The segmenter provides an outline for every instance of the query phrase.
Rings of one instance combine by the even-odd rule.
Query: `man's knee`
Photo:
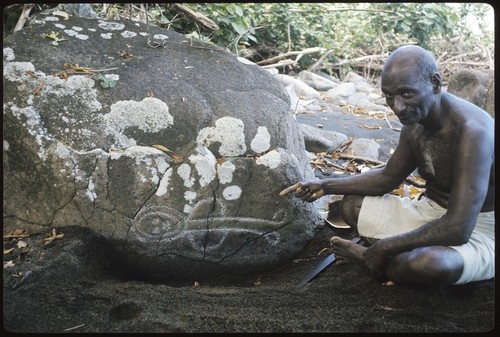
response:
[[[356,195],[346,195],[342,200],[340,207],[341,213],[343,218],[345,222],[353,228],[357,228],[357,224],[361,207],[364,197]]]
[[[386,270],[386,276],[391,280],[397,283],[405,284],[418,283],[452,284],[459,278],[463,270],[463,260],[459,253],[451,248],[447,247],[422,247],[409,252],[399,254],[393,257]]]

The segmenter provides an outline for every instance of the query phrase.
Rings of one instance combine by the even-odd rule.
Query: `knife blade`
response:
[[[314,278],[322,271],[336,260],[336,257],[334,253],[332,253],[326,257],[311,270],[302,277],[299,281],[296,286],[296,289],[300,289],[304,286]],[[351,240],[354,243],[358,243],[361,239],[358,237],[356,237]]]
[[[297,289],[301,289],[304,286],[315,277],[323,270],[337,259],[334,253],[331,253],[316,266],[306,274],[300,279],[296,286]]]

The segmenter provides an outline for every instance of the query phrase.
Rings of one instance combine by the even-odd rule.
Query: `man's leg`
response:
[[[397,284],[414,286],[419,285],[445,285],[454,284],[460,277],[462,273],[464,264],[462,257],[457,251],[449,247],[439,246],[425,247],[415,249],[409,252],[405,252],[391,257],[389,263],[384,272],[387,279],[392,281]],[[333,237],[331,240],[333,252],[337,255],[339,262],[346,262],[350,261],[354,262],[363,263],[363,254],[367,248],[353,243],[349,240],[343,239],[339,237]]]
[[[441,246],[435,246],[431,247],[424,247],[415,249],[409,252],[405,252],[391,257],[390,261],[385,271],[385,275],[393,282],[401,284],[452,284],[458,280],[462,273],[464,264],[462,256],[453,248]],[[348,224],[357,232],[357,223],[364,196],[346,195],[342,200],[340,208],[344,221]],[[342,260],[354,260],[361,261],[363,253],[365,249],[353,244],[349,240],[345,240],[340,238],[335,238],[332,242],[333,248]]]
[[[357,232],[357,224],[361,207],[364,197],[365,196],[351,195],[347,195],[343,197],[341,202],[340,207],[341,214],[345,222],[352,228]]]
[[[401,253],[392,257],[384,273],[388,279],[398,284],[416,285],[421,284],[427,284],[446,285],[455,283],[461,276],[464,266],[464,262],[462,257],[457,251],[452,248],[443,246],[434,246],[430,247],[424,247],[415,249],[409,252]]]

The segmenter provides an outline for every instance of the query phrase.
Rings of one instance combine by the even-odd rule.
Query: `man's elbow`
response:
[[[462,227],[458,226],[454,226],[452,231],[449,233],[447,241],[449,246],[460,246],[465,244],[469,242],[471,235],[472,231]]]

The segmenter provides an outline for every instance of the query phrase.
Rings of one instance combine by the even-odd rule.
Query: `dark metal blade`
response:
[[[336,256],[333,253],[329,255],[324,259],[313,269],[303,276],[297,284],[295,288],[299,289],[301,288],[310,281],[328,266],[336,260]]]
[[[316,266],[310,271],[302,277],[299,281],[296,286],[297,290],[301,288],[315,277],[322,271],[336,260],[336,257],[334,253],[331,253]],[[358,243],[362,240],[358,237],[356,237],[351,240],[354,243]]]

